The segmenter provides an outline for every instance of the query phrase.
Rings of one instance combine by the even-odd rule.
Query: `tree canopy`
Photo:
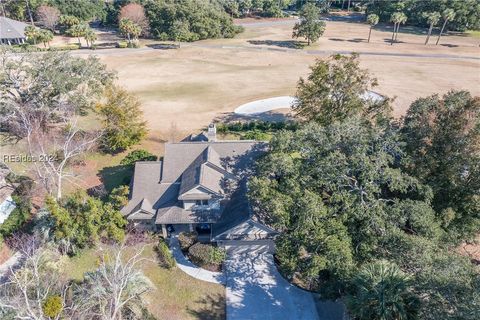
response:
[[[300,18],[300,22],[297,22],[294,27],[292,37],[297,38],[301,37],[306,39],[309,46],[311,42],[316,42],[323,34],[325,30],[326,24],[324,21],[319,21],[320,15],[320,11],[315,5],[311,3],[307,3],[302,9],[299,14]]]
[[[109,152],[116,152],[124,150],[140,142],[147,134],[146,123],[143,119],[143,113],[140,107],[140,103],[136,97],[131,95],[125,90],[119,87],[112,86],[107,89],[105,93],[104,102],[97,104],[96,110],[101,118],[104,130],[102,141],[102,145],[105,150]]]
[[[311,67],[311,72],[307,78],[300,78],[297,87],[297,91],[296,95],[298,100],[293,109],[297,116],[302,119],[309,121],[315,121],[322,124],[329,124],[336,120],[342,120],[358,114],[370,118],[388,118],[391,110],[387,99],[380,101],[375,101],[363,98],[366,91],[376,86],[377,82],[376,78],[372,77],[367,70],[360,68],[358,54],[352,54],[351,56],[335,55],[325,60],[317,60],[315,64]]]
[[[464,91],[452,91],[442,97],[435,95],[414,101],[401,122],[389,118],[389,108],[370,109],[359,97],[374,81],[365,70],[360,69],[355,57],[337,57],[317,62],[308,78],[299,82],[297,112],[303,121],[298,131],[277,131],[269,146],[269,150],[257,163],[256,171],[249,182],[249,197],[260,220],[280,232],[276,242],[276,256],[281,272],[295,283],[307,289],[320,291],[325,298],[344,296],[353,319],[402,319],[476,319],[480,313],[480,274],[473,263],[454,249],[460,242],[472,240],[479,233],[480,159],[480,99]]]
[[[112,204],[108,203],[104,203],[98,199],[88,196],[85,192],[77,191],[77,192],[63,199],[58,202],[52,198],[47,198],[46,204],[52,223],[52,231],[54,240],[58,242],[65,253],[74,253],[79,249],[91,246],[97,241],[103,238],[119,241],[123,240],[126,221],[118,210],[114,208]]]
[[[181,1],[163,0],[145,2],[145,9],[146,15],[150,23],[151,32],[154,37],[164,40],[185,41],[193,41],[211,38],[230,38],[242,30],[234,25],[232,19],[225,11],[223,7],[219,2],[213,1],[187,0]]]
[[[391,1],[373,1],[369,2],[367,9],[368,14],[372,13],[377,14],[382,22],[388,22],[393,12],[402,11],[408,16],[409,24],[415,25],[423,27],[428,27],[429,22],[425,20],[424,15],[427,12],[443,12],[447,9],[453,10],[455,14],[448,24],[448,30],[464,31],[467,29],[480,29],[480,15],[477,13],[480,12],[480,3],[475,0],[432,0],[428,1],[406,0],[393,0]]]
[[[452,237],[461,239],[474,237],[480,228],[480,98],[471,96],[469,92],[461,91],[447,93],[442,97],[435,95],[425,98],[417,99],[410,107],[405,117],[402,132],[402,136],[406,143],[406,150],[411,160],[408,164],[409,171],[430,186],[434,192],[433,205],[443,222],[443,226],[447,229]]]

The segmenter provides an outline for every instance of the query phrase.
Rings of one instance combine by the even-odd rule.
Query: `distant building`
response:
[[[0,168],[0,224],[2,224],[9,216],[14,209],[15,209],[16,205],[12,198],[12,195],[15,189],[15,186],[11,184],[6,182],[5,178],[9,171]]]
[[[25,32],[24,32],[26,27],[29,26],[28,24],[8,18],[4,17],[0,17],[0,44],[10,45],[17,44],[21,44],[25,43],[26,39]]]

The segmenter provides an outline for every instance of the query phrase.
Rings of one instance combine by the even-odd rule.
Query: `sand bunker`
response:
[[[279,109],[291,108],[296,102],[296,98],[292,96],[281,96],[253,101],[242,105],[238,107],[234,110],[234,113],[240,115],[256,115],[274,110]],[[372,91],[366,91],[362,96],[362,98],[374,101],[380,101],[384,98],[379,94]]]

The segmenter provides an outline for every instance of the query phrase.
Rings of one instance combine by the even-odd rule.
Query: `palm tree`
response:
[[[425,45],[427,45],[432,32],[433,28],[439,21],[441,16],[440,13],[436,12],[424,12],[422,16],[427,19],[428,25],[429,23],[429,28],[427,36],[425,43]]]
[[[88,46],[92,49],[95,42],[97,39],[97,35],[94,31],[93,29],[89,28],[85,31],[84,37],[87,43],[87,47]]]
[[[49,30],[40,30],[39,34],[38,32],[38,37],[39,41],[43,43],[45,48],[47,47],[47,46],[53,38],[54,37],[53,33]]]
[[[24,31],[25,35],[28,38],[26,39],[32,41],[35,46],[39,36],[39,32],[37,28],[33,26],[27,26]]]
[[[74,37],[77,37],[79,46],[81,47],[81,42],[80,38],[85,36],[86,30],[87,32],[88,27],[86,24],[80,23],[81,24],[76,24],[71,27],[67,32],[70,35]]]
[[[349,295],[346,300],[350,311],[355,319],[364,320],[386,320],[409,319],[415,319],[418,312],[420,302],[417,296],[411,292],[409,285],[411,280],[410,277],[401,271],[398,266],[387,261],[378,261],[365,265],[353,279],[353,294]]]
[[[404,24],[407,20],[407,16],[402,12],[396,12],[392,14],[390,21],[394,23],[394,26],[392,36],[391,45],[393,45],[393,41],[397,41],[398,32],[400,27],[400,24]]]
[[[379,16],[375,14],[369,14],[367,17],[367,21],[370,25],[370,27],[368,39],[368,44],[370,41],[371,33],[374,26],[378,24],[379,20]]]
[[[436,42],[436,44],[437,46],[441,37],[445,27],[448,21],[452,21],[455,17],[455,11],[452,9],[446,9],[442,12],[442,16],[444,20],[442,27]]]
[[[134,39],[133,40],[137,40],[141,32],[141,27],[129,19],[127,18],[122,18],[120,21],[119,26],[120,32],[126,36],[129,44],[132,44],[132,37]]]

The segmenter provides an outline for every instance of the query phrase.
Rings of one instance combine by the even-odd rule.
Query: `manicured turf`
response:
[[[200,281],[190,277],[177,268],[171,270],[167,270],[159,266],[155,259],[155,253],[153,249],[153,244],[148,244],[144,250],[144,256],[149,259],[147,262],[142,263],[141,269],[147,277],[151,280],[155,287],[154,291],[149,293],[146,298],[150,312],[159,319],[210,319],[214,320],[219,319],[225,319],[225,289],[223,286]],[[76,280],[82,280],[84,272],[94,270],[99,260],[98,259],[102,251],[108,250],[109,246],[102,246],[103,250],[95,249],[90,249],[82,251],[78,256],[68,259],[65,265],[64,270],[69,277]],[[139,248],[133,248],[129,250],[136,250]]]

